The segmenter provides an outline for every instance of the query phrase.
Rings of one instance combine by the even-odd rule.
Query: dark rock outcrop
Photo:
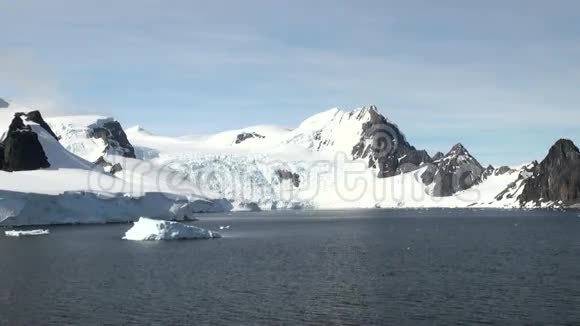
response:
[[[38,124],[44,129],[53,137],[58,141],[59,139],[57,136],[50,127],[45,121],[39,111],[32,111],[24,115],[25,116],[27,121],[31,121],[36,123]]]
[[[287,180],[291,180],[293,185],[296,187],[300,187],[300,176],[296,173],[286,170],[276,170],[275,172],[280,181]]]
[[[120,163],[115,163],[117,164],[112,165],[109,171],[108,172],[113,175],[115,175],[117,173],[122,171],[123,169]]]
[[[247,133],[249,132],[243,132],[245,133],[238,134],[236,139],[235,144],[239,144],[243,142],[248,139],[254,138],[263,139],[266,137],[264,136],[253,132]]]
[[[97,166],[105,167],[109,167],[113,165],[105,159],[104,156],[100,156],[93,164]]]
[[[494,173],[494,175],[499,176],[499,175],[503,175],[510,172],[514,171],[514,170],[507,166],[501,166],[501,167],[497,169]]]
[[[9,103],[1,98],[0,99],[0,109],[4,108],[8,108],[10,105]]]
[[[489,165],[482,174],[481,179],[484,180],[492,176],[498,176],[513,172],[515,172],[516,171],[507,166],[502,166],[498,168],[496,168],[491,165]]]
[[[410,172],[415,170],[419,167],[425,164],[433,162],[428,153],[424,150],[410,150],[409,154],[405,155],[399,159],[399,165],[397,169],[397,173],[403,173]]]
[[[360,140],[352,149],[352,155],[353,159],[368,159],[368,163],[369,167],[378,168],[378,176],[382,178],[393,176],[402,172],[407,172],[415,170],[424,164],[433,162],[431,158],[425,151],[419,151],[408,143],[405,137],[396,125],[388,121],[383,115],[379,114],[375,105],[369,108],[365,108],[358,113],[357,119],[361,119],[366,118],[366,114],[370,115],[370,120],[362,125],[362,131]]]
[[[536,168],[539,163],[535,161],[530,164],[522,168],[519,173],[518,177],[515,181],[511,183],[501,192],[494,198],[499,201],[506,199],[511,199],[515,197],[525,185],[526,180],[527,180],[532,176]],[[515,170],[510,169],[510,173]]]
[[[488,165],[488,166],[484,171],[482,174],[481,178],[484,179],[486,179],[494,174],[496,171],[495,167],[492,166],[494,165]]]
[[[22,118],[23,114],[19,113],[15,115],[7,134],[3,142],[3,156],[2,169],[6,171],[15,171],[36,170],[50,167],[50,164],[36,133],[23,123]]]
[[[4,170],[4,144],[2,143],[0,143],[0,170]]]
[[[525,185],[519,200],[522,205],[533,201],[537,205],[543,202],[561,202],[565,206],[569,206],[580,203],[580,154],[579,150],[571,140],[561,139],[552,146],[546,158],[540,163],[536,165],[533,171],[533,175],[525,181]]]
[[[437,152],[433,155],[432,159],[433,161],[437,161],[441,159],[445,156],[445,154],[441,152]]]
[[[104,171],[112,175],[114,175],[119,172],[123,171],[122,165],[119,163],[113,164],[107,161],[104,157],[105,156],[102,156],[93,163],[94,165],[103,167]]]
[[[429,165],[426,171],[422,174],[421,178],[424,184],[431,186],[431,195],[438,197],[443,197],[450,196],[460,191],[465,190],[480,182],[483,174],[485,170],[481,165],[467,150],[462,144],[456,144],[443,158]]]
[[[99,138],[103,140],[107,146],[105,150],[106,153],[111,153],[123,156],[129,158],[136,158],[135,149],[129,141],[119,121],[109,120],[94,126],[89,127],[93,129],[89,136],[93,138]]]

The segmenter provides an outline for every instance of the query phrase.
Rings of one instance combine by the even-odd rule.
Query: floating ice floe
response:
[[[123,238],[125,240],[143,241],[156,240],[169,240],[192,239],[203,239],[222,238],[219,233],[193,226],[171,221],[159,220],[141,217],[137,222],[135,222],[132,228],[128,230]]]
[[[5,235],[8,236],[13,237],[34,236],[46,235],[50,234],[50,230],[37,229],[39,230],[30,230],[26,231],[22,230],[21,231],[15,230],[5,231]]]
[[[222,230],[229,230],[230,228],[230,226],[228,225],[226,226],[220,226],[219,229]]]

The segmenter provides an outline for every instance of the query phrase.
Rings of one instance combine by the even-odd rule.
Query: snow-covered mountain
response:
[[[95,162],[98,158],[104,155],[118,155],[130,158],[135,158],[135,150],[128,140],[124,130],[119,122],[110,117],[92,116],[65,116],[63,117],[55,117],[47,119],[47,123],[57,135],[61,143],[70,151],[86,159],[91,162]]]
[[[470,188],[476,184],[482,181],[482,177],[485,170],[477,160],[469,152],[462,144],[458,143],[444,156],[438,155],[438,159],[434,161],[422,175],[422,179],[425,184],[429,186],[429,193],[434,196],[439,197],[443,197],[450,196],[456,193]]]
[[[521,195],[519,199],[523,205],[539,207],[547,205],[559,205],[580,207],[580,151],[572,141],[565,139],[561,139],[551,147],[545,159],[539,163],[536,162],[530,167],[528,177],[524,183]]]
[[[97,223],[127,221],[135,220],[142,216],[181,220],[191,218],[195,213],[227,210],[231,205],[205,190],[204,195],[178,173],[164,171],[142,161],[108,153],[107,159],[114,163],[121,161],[125,171],[112,175],[100,167],[64,148],[39,112],[20,113],[21,106],[13,109],[0,111],[0,132],[2,136],[0,143],[0,225],[25,225],[71,223]],[[177,189],[170,183],[174,180],[181,180],[181,188]],[[91,135],[83,134],[80,140],[84,141]],[[101,145],[95,142],[91,146]]]
[[[11,104],[0,110],[0,169],[16,172],[0,172],[0,223],[9,224],[79,223],[133,220],[141,215],[173,219],[188,219],[193,213],[233,209],[243,210],[308,208],[317,209],[393,207],[401,208],[432,207],[543,207],[560,204],[559,198],[567,196],[567,203],[576,203],[578,188],[563,181],[555,187],[550,180],[576,179],[577,147],[565,144],[555,148],[544,162],[516,167],[484,168],[463,145],[457,144],[446,154],[438,152],[432,158],[425,150],[418,150],[408,142],[401,129],[372,106],[346,111],[332,109],[310,117],[294,129],[265,125],[256,126],[209,135],[170,137],[155,135],[142,127],[124,128],[113,118],[97,116],[42,117],[41,113],[16,114],[23,109]],[[569,172],[556,175],[561,170]]]
[[[349,111],[332,109],[308,118],[295,129],[280,128],[272,126],[257,126],[210,135],[173,138],[157,136],[140,127],[130,128],[126,134],[138,153],[148,153],[148,159],[158,165],[168,166],[187,175],[189,179],[200,183],[229,199],[241,209],[251,207],[264,209],[305,207],[314,208],[417,207],[464,207],[476,205],[490,207],[517,207],[517,199],[497,201],[493,198],[519,177],[516,171],[483,177],[484,170],[474,157],[461,145],[455,147],[446,155],[442,155],[434,162],[427,152],[415,149],[396,125],[380,114],[376,107],[372,106]],[[453,186],[455,172],[463,172],[457,186]],[[290,181],[300,179],[300,185]],[[293,177],[279,178],[290,173]],[[359,190],[351,184],[360,185]]]

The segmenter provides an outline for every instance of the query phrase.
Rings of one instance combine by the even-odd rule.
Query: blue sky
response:
[[[310,115],[332,107],[350,109],[373,103],[390,119],[396,122],[415,146],[431,151],[447,151],[455,142],[463,142],[483,163],[514,164],[542,158],[551,144],[562,136],[580,142],[580,1],[385,1],[258,1],[130,0],[118,1],[50,0],[0,1],[0,96],[58,110],[114,115],[127,126],[139,124],[155,132],[171,135],[207,133],[258,124],[275,124],[292,127]]]

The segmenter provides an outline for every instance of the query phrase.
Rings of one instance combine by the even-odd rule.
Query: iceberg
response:
[[[39,230],[31,230],[27,231],[19,230],[21,231],[15,230],[5,231],[5,235],[11,237],[33,236],[47,235],[51,234],[49,230],[37,229]]]
[[[134,223],[133,227],[126,232],[123,238],[125,240],[141,241],[162,240],[200,239],[205,239],[222,238],[219,233],[193,226],[177,222],[161,220],[157,220],[149,218],[141,217],[138,221]]]

